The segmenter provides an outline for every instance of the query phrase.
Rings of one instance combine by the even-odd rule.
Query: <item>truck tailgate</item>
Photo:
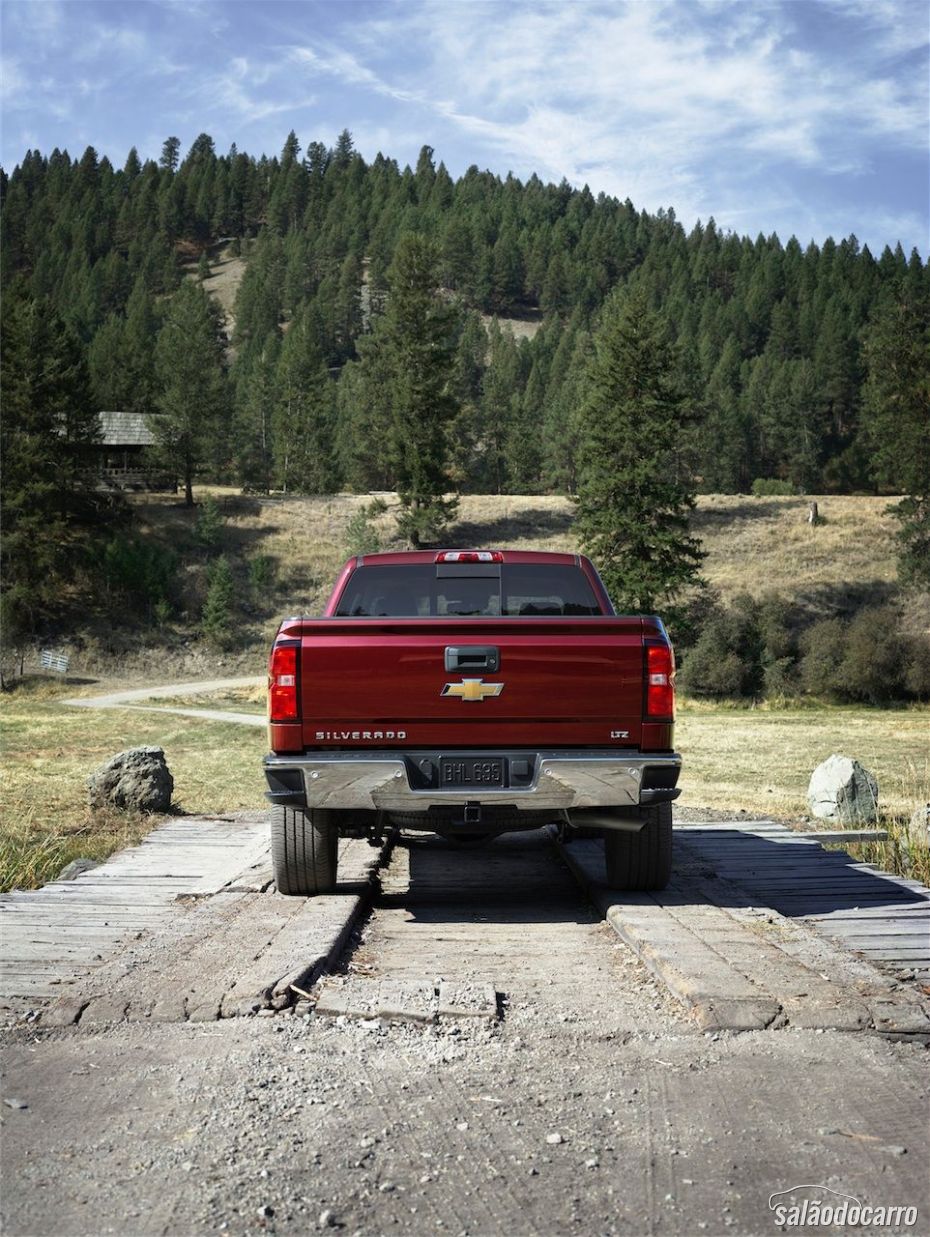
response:
[[[311,747],[434,746],[637,746],[640,742],[644,676],[642,619],[600,616],[580,618],[324,618],[288,622],[286,635],[301,638],[300,693],[304,744]],[[498,651],[497,670],[464,664],[449,670],[446,649],[466,650],[471,646]]]

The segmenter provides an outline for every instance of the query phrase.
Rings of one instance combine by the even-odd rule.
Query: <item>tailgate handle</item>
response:
[[[499,648],[492,646],[449,646],[445,648],[444,664],[446,672],[484,671],[495,672],[499,669],[500,661]]]

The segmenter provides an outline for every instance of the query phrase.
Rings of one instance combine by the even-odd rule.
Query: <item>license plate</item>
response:
[[[440,761],[440,781],[442,787],[483,786],[503,786],[503,761],[499,759],[477,758],[454,758],[442,757]]]

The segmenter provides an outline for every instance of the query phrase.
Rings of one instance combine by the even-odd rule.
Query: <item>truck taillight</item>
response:
[[[671,645],[663,641],[645,643],[645,671],[646,681],[645,704],[645,716],[650,719],[674,720],[674,689],[675,667],[674,653]]]
[[[299,642],[275,643],[272,650],[269,667],[269,714],[271,722],[283,722],[294,721],[299,718],[299,698],[298,667],[300,646]]]

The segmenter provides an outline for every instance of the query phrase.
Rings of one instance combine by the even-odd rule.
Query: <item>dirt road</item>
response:
[[[186,683],[122,690],[101,695],[77,697],[64,700],[63,704],[70,707],[95,709],[130,708],[135,710],[160,712],[260,727],[267,725],[266,717],[260,714],[192,707],[177,707],[140,703],[148,700],[167,699],[210,694],[227,690],[251,687],[266,682],[264,675],[210,680],[200,680]]]
[[[553,1234],[558,1233],[752,1234],[781,1232],[769,1195],[799,1187],[794,1197],[833,1200],[832,1190],[870,1206],[918,1207],[919,1222],[883,1231],[926,1232],[930,1209],[926,1180],[928,1054],[920,1039],[897,1040],[866,1031],[773,1028],[737,1034],[703,1031],[585,898],[546,832],[506,837],[486,849],[457,850],[434,838],[398,845],[381,877],[372,912],[333,975],[288,1009],[210,1021],[157,1021],[128,1002],[119,1021],[85,1019],[56,1031],[22,1020],[5,1034],[3,1204],[6,1233],[15,1234],[306,1233],[333,1226],[347,1233]],[[129,966],[114,956],[110,991],[141,994],[182,966],[193,917],[217,915],[208,904],[190,906],[169,935],[136,942]],[[257,879],[236,905],[215,967],[249,968],[257,956],[251,937],[234,935],[238,914],[253,930],[281,901]],[[498,994],[492,1014],[480,1000],[442,1012],[442,981],[465,992]],[[394,1016],[382,1008],[391,990]]]

